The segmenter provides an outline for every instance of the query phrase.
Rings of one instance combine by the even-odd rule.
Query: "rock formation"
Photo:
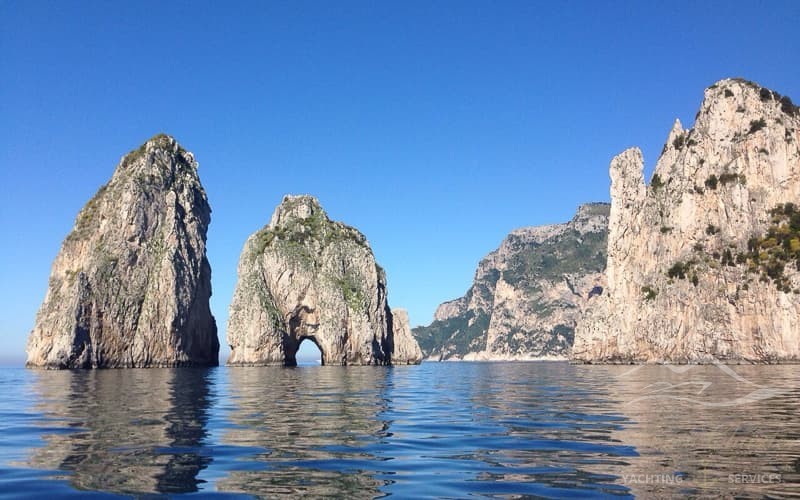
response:
[[[426,356],[437,359],[479,359],[498,360],[507,359],[566,358],[572,346],[576,320],[591,295],[602,293],[606,258],[606,238],[609,206],[605,204],[589,204],[581,206],[569,223],[516,229],[502,242],[499,248],[488,255],[478,265],[473,285],[463,297],[440,305],[430,326],[415,328],[413,332]]]
[[[584,362],[712,362],[716,360],[751,362],[797,361],[800,357],[800,181],[800,110],[787,98],[746,80],[728,78],[708,88],[693,127],[685,131],[678,120],[672,128],[649,185],[644,185],[642,152],[634,148],[622,153],[611,162],[611,207],[608,244],[607,293],[593,300],[590,310],[577,329],[573,358]]]
[[[81,210],[52,267],[48,290],[28,342],[28,366],[59,368],[161,367],[218,364],[218,343],[216,325],[208,304],[211,293],[210,267],[206,257],[206,234],[211,211],[199,179],[195,158],[168,135],[158,135],[122,158],[112,177]]]
[[[232,350],[228,365],[296,365],[296,351],[303,340],[311,339],[321,351],[322,363],[328,365],[376,365],[420,363],[421,355],[415,341],[407,332],[407,320],[404,314],[393,315],[387,304],[385,272],[376,262],[365,237],[354,228],[330,220],[316,199],[310,196],[286,196],[275,211],[268,225],[247,239],[239,261],[238,279],[230,309],[227,338]]]
[[[412,333],[408,316],[407,311],[403,309],[396,308],[391,311],[392,317],[393,347],[392,364],[416,364],[420,363],[423,357],[421,349]]]

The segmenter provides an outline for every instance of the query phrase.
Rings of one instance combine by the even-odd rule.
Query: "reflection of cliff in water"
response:
[[[212,460],[199,452],[198,448],[206,438],[209,401],[209,369],[148,369],[140,370],[49,371],[37,372],[35,386],[42,402],[38,407],[46,419],[41,425],[47,426],[49,420],[65,421],[74,431],[44,434],[45,446],[34,450],[28,461],[28,466],[69,472],[67,478],[75,488],[122,493],[173,493],[197,491],[198,474]]]
[[[576,488],[594,489],[605,494],[621,495],[629,492],[613,486],[613,476],[593,473],[593,464],[623,465],[637,453],[634,446],[613,437],[613,431],[630,423],[621,414],[617,405],[606,389],[604,377],[595,372],[583,371],[581,367],[558,362],[544,364],[500,365],[492,371],[501,372],[492,376],[496,389],[481,391],[480,398],[490,398],[485,404],[493,408],[497,415],[496,419],[503,420],[510,438],[522,441],[533,439],[536,444],[529,449],[512,444],[504,451],[507,463],[526,463],[532,467],[548,466],[545,471],[524,479],[547,485],[557,491],[569,483]],[[536,385],[525,391],[518,390],[520,385],[530,385],[529,380],[536,380]],[[531,428],[531,420],[541,424]],[[527,369],[537,375],[526,374]]]
[[[618,411],[618,405],[608,393],[603,373],[560,362],[536,362],[532,363],[476,363],[466,370],[463,363],[444,363],[439,372],[452,372],[451,376],[441,377],[416,395],[418,405],[426,407],[437,405],[448,408],[445,425],[428,426],[430,434],[420,437],[442,441],[442,452],[418,461],[420,470],[452,467],[452,443],[460,443],[458,467],[477,472],[462,488],[478,496],[487,491],[509,491],[515,494],[555,498],[577,496],[625,495],[629,491],[616,483],[616,476],[605,471],[597,472],[597,464],[619,470],[637,453],[635,448],[613,436],[614,431],[627,425],[629,421]],[[392,429],[397,435],[403,430],[414,432],[412,428],[393,424]],[[471,429],[467,436],[463,429]]]
[[[278,495],[307,495],[318,497],[372,498],[380,493],[379,488],[386,483],[370,466],[376,459],[377,449],[386,437],[390,423],[381,417],[387,406],[385,393],[390,382],[391,369],[376,367],[327,367],[288,369],[280,367],[232,368],[228,375],[231,395],[236,406],[228,417],[238,427],[228,430],[223,438],[225,444],[255,448],[252,460],[261,463],[254,470],[236,471],[217,483],[218,489],[271,497]]]
[[[640,455],[629,460],[625,467],[593,466],[597,472],[619,475],[618,482],[630,488],[637,497],[697,496],[704,497],[746,497],[781,496],[796,492],[800,477],[800,420],[800,372],[792,365],[770,366],[712,366],[683,365],[679,366],[603,366],[603,371],[607,372],[607,388],[618,404],[617,409],[633,422],[612,432],[614,438],[636,447]],[[577,367],[584,369],[597,369],[601,367]]]

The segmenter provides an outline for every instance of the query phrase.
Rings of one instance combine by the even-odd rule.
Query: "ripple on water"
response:
[[[799,377],[793,367],[735,367],[737,378],[713,366],[677,371],[664,367],[575,366],[564,363],[427,363],[417,367],[341,367],[115,370],[85,372],[0,371],[0,495],[7,496],[228,493],[265,496],[302,495],[366,498],[385,496],[528,496],[561,497],[704,495],[780,496],[796,491],[800,475]],[[770,398],[730,406],[764,388]],[[761,483],[744,483],[747,474],[761,478]]]

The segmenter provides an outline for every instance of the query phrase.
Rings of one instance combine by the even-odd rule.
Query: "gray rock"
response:
[[[608,248],[607,293],[592,300],[591,308],[578,325],[573,353],[575,361],[594,362],[706,363],[720,360],[735,362],[800,361],[800,215],[792,215],[797,205],[786,211],[784,204],[800,202],[800,111],[786,97],[742,79],[727,79],[708,88],[692,129],[685,130],[677,120],[669,135],[649,186],[644,183],[642,154],[636,147],[620,154],[611,162],[611,207]]]
[[[27,366],[53,368],[164,367],[168,366],[217,365],[219,345],[215,321],[209,307],[211,270],[206,257],[206,234],[211,211],[199,179],[195,158],[168,135],[158,135],[122,158],[111,179],[82,209],[53,264],[47,293],[28,341]]]
[[[393,354],[391,359],[393,364],[416,364],[420,363],[423,357],[420,347],[416,340],[412,334],[407,311],[403,309],[396,308],[391,310],[392,316],[393,346]]]
[[[295,365],[298,346],[305,338],[313,341],[320,348],[323,365],[385,365],[395,363],[418,363],[422,357],[415,358],[416,341],[404,334],[402,318],[393,329],[393,315],[387,304],[385,272],[376,262],[365,237],[356,229],[329,219],[317,200],[310,196],[286,196],[276,209],[268,225],[248,238],[241,255],[238,268],[238,279],[230,309],[227,338],[231,348],[230,365]]]
[[[437,310],[432,324],[426,327],[417,327],[413,331],[426,356],[437,359],[497,360],[567,358],[572,345],[575,325],[591,294],[601,293],[605,283],[606,240],[609,205],[598,203],[581,206],[573,219],[568,223],[516,229],[496,249],[481,261],[475,274],[474,284],[463,297],[441,304]]]

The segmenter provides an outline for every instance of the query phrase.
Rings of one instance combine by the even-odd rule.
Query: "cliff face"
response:
[[[309,339],[320,348],[323,365],[395,364],[420,363],[421,355],[414,339],[403,330],[402,313],[397,322],[387,304],[385,271],[377,265],[365,237],[354,228],[330,220],[315,198],[308,196],[287,196],[276,209],[268,226],[248,237],[240,258],[237,283],[230,309],[227,339],[232,351],[228,363],[232,365],[296,365],[296,352],[302,340]]]
[[[392,316],[392,327],[393,337],[392,341],[393,347],[391,360],[393,364],[419,364],[423,357],[421,349],[415,338],[413,337],[407,312],[405,309],[396,308],[391,310]]]
[[[549,357],[566,357],[572,345],[576,320],[583,310],[590,295],[602,293],[606,255],[606,236],[609,206],[605,204],[588,204],[581,207],[569,223],[514,230],[498,248],[479,263],[473,285],[463,297],[439,305],[431,326],[414,328],[413,332],[426,356],[438,359],[523,359]]]
[[[608,244],[607,293],[592,300],[590,311],[577,327],[573,359],[588,362],[710,362],[718,359],[763,362],[799,360],[800,354],[800,206],[794,204],[800,202],[800,112],[788,98],[750,82],[738,79],[721,81],[707,89],[693,128],[686,130],[676,120],[649,185],[644,184],[642,155],[638,149],[629,149],[611,161],[611,207]]]
[[[111,178],[79,213],[73,229],[64,241],[52,267],[49,287],[29,338],[27,365],[51,368],[82,368],[216,365],[219,346],[215,321],[208,306],[211,291],[209,263],[206,258],[206,234],[211,211],[197,173],[197,164],[192,154],[183,150],[173,138],[160,134],[124,157]]]

